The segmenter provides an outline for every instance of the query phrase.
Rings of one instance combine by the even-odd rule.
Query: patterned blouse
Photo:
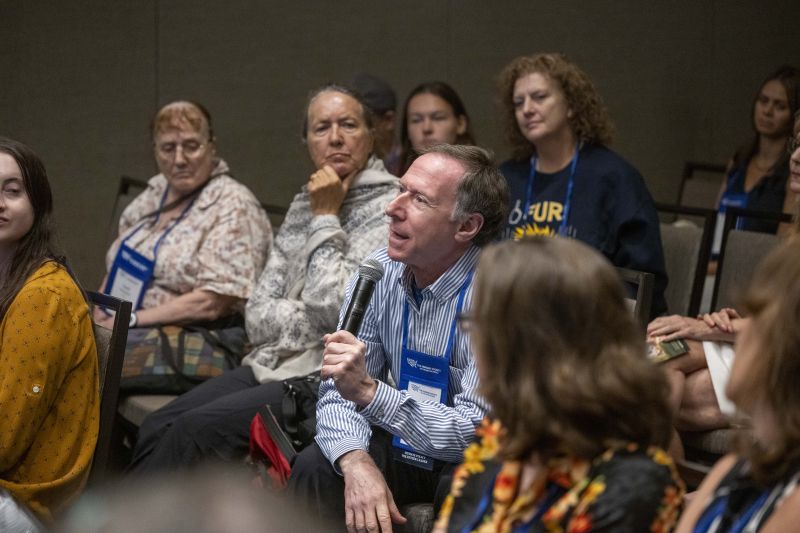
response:
[[[262,383],[308,374],[320,368],[324,334],[335,330],[347,282],[353,275],[361,261],[373,251],[386,245],[388,235],[387,218],[384,214],[385,207],[398,194],[397,178],[387,173],[382,162],[373,156],[363,171],[356,177],[343,202],[338,215],[313,215],[306,184],[295,197],[284,219],[268,261],[247,304],[245,314],[248,337],[257,347],[242,363],[252,368],[256,378]]]
[[[25,504],[45,522],[50,522],[53,514],[79,494],[88,475],[99,431],[99,388],[98,359],[88,306],[80,290],[65,269],[54,262],[46,262],[30,276],[9,307],[0,325],[0,485]]]
[[[436,524],[436,532],[549,532],[580,533],[606,531],[622,533],[671,531],[677,521],[685,489],[669,456],[659,448],[653,447],[643,450],[633,443],[610,448],[592,461],[571,457],[561,457],[548,462],[546,476],[526,489],[520,489],[519,484],[524,464],[518,461],[494,462],[499,450],[498,437],[502,430],[498,422],[484,420],[477,432],[481,442],[470,445],[465,452],[465,459],[455,472],[450,494],[445,501]]]
[[[231,177],[226,163],[220,159],[212,173],[218,175],[209,182],[183,218],[164,238],[158,251],[152,283],[145,293],[141,308],[154,308],[195,289],[203,289],[244,300],[248,298],[266,261],[272,242],[271,226],[265,212],[251,191]],[[122,239],[134,234],[126,243],[143,255],[152,259],[156,243],[169,226],[157,230],[153,223],[154,217],[144,220],[143,216],[158,209],[167,185],[167,179],[161,173],[149,180],[147,189],[126,208],[120,219],[119,236],[111,246],[106,256],[107,273],[111,269]]]

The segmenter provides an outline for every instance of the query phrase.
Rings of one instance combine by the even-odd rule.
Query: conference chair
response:
[[[710,248],[716,220],[715,210],[662,204],[655,204],[659,213],[667,213],[677,218],[671,223],[661,223],[660,228],[667,275],[669,280],[665,293],[669,313],[695,317],[699,312],[710,255]],[[700,225],[695,224],[695,220],[699,221]]]
[[[678,191],[677,203],[681,206],[715,209],[722,181],[727,167],[721,164],[690,161],[684,163],[684,168]]]
[[[635,296],[627,299],[632,312],[639,322],[644,330],[649,322],[654,286],[654,274],[620,267],[616,268],[622,280]]]
[[[748,284],[757,265],[781,239],[776,235],[772,234],[733,229],[741,218],[747,218],[780,222],[791,222],[791,215],[784,213],[765,212],[736,208],[728,208],[726,215],[712,301],[712,309],[716,310],[725,307],[732,307],[738,292],[744,290]]]
[[[93,327],[99,363],[100,381],[100,422],[99,433],[89,479],[90,485],[106,479],[112,459],[111,453],[118,401],[120,380],[127,338],[129,320],[131,311],[131,303],[105,294],[91,291],[87,293],[91,304],[115,312],[114,322],[111,330],[94,323]]]

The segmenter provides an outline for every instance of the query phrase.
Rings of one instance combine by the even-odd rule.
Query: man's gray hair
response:
[[[479,213],[483,218],[483,226],[473,239],[473,243],[478,246],[484,246],[496,238],[506,221],[508,206],[509,191],[506,180],[494,164],[491,152],[476,146],[439,144],[428,149],[423,153],[438,153],[457,160],[465,167],[465,172],[458,182],[456,193],[456,204],[451,216],[451,220],[464,221],[470,214]]]

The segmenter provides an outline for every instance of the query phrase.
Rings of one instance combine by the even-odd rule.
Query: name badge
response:
[[[399,388],[406,391],[409,397],[418,402],[445,403],[449,377],[449,360],[445,357],[436,357],[406,349],[402,352],[402,364]],[[393,436],[393,453],[394,459],[427,470],[433,470],[434,460],[414,450],[408,443],[398,436]]]
[[[450,369],[449,363],[453,350],[456,328],[456,317],[451,323],[447,345],[443,356],[434,356],[408,348],[409,305],[407,300],[404,305],[400,377],[398,388],[407,392],[408,396],[416,402],[437,403],[445,404],[448,400]],[[392,442],[394,459],[427,470],[433,470],[435,460],[415,450],[399,436],[395,435]],[[456,316],[462,310],[466,293],[472,278],[472,272],[470,272],[461,287],[456,306]]]
[[[147,258],[123,242],[120,246],[111,269],[104,292],[116,297],[134,303],[134,309],[140,309],[145,291],[148,287],[153,276],[155,262]]]

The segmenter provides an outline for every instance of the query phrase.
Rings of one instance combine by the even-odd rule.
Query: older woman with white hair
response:
[[[136,471],[150,471],[192,465],[205,459],[234,460],[241,458],[248,450],[250,422],[259,409],[269,403],[280,420],[284,388],[280,380],[312,373],[321,367],[324,334],[335,329],[347,281],[360,263],[370,252],[385,245],[388,233],[384,208],[398,193],[397,179],[386,171],[381,160],[373,155],[374,140],[371,113],[356,93],[342,86],[328,85],[312,93],[306,108],[303,135],[315,170],[293,201],[278,234],[273,251],[245,310],[247,334],[255,347],[240,367],[200,385],[147,418],[140,429],[132,466]]]

